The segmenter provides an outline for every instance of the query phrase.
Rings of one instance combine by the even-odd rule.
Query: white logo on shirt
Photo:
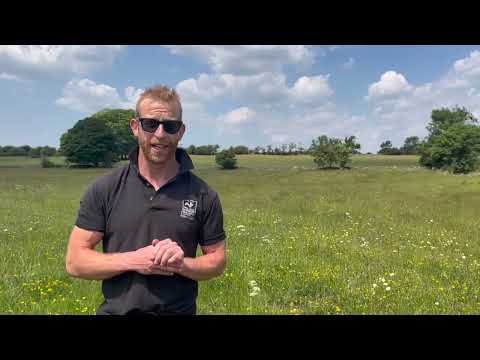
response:
[[[193,220],[194,217],[196,213],[197,207],[197,201],[195,200],[182,200],[182,210],[180,216],[186,218]]]

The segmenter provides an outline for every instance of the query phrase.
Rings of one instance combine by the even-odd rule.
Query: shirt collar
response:
[[[177,148],[175,153],[175,157],[180,166],[179,171],[179,175],[187,172],[190,170],[194,169],[193,163],[190,157],[186,151],[182,148]],[[138,162],[139,146],[137,145],[130,151],[129,156],[130,163],[134,165],[138,171]]]

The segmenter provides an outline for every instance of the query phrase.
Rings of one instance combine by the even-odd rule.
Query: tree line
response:
[[[32,147],[28,145],[16,146],[8,145],[6,146],[0,146],[0,156],[29,156],[34,158],[55,156],[57,154],[57,150],[55,147],[45,146]]]
[[[62,135],[58,152],[54,147],[6,146],[0,147],[0,155],[46,157],[58,154],[66,157],[67,164],[83,167],[110,167],[116,162],[127,159],[129,151],[138,143],[130,130],[129,123],[134,116],[134,110],[105,109],[77,122],[74,126]],[[476,170],[480,167],[480,128],[477,124],[477,119],[466,109],[457,106],[453,108],[432,109],[431,120],[427,126],[428,136],[421,140],[416,136],[408,136],[400,148],[394,148],[390,140],[381,143],[378,154],[389,155],[414,154],[419,155],[419,164],[430,169],[442,169],[458,173],[466,173]],[[310,154],[319,168],[349,168],[351,155],[360,153],[361,146],[355,136],[340,138],[333,138],[323,135],[312,141],[310,147],[304,148],[301,143],[283,144],[275,147],[268,145],[264,147],[258,146],[252,149],[244,145],[232,146],[220,152],[219,144],[197,146],[191,145],[185,149],[191,155],[216,155],[223,153],[218,157],[231,166],[235,167],[235,155],[251,154],[274,155],[289,155]]]

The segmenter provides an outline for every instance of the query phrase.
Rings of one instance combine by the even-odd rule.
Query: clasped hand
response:
[[[146,275],[173,275],[174,273],[178,273],[183,269],[184,263],[184,253],[181,247],[175,242],[168,238],[163,240],[154,239],[151,245],[138,250],[136,251],[142,253],[145,262],[141,269],[137,270],[140,273]]]

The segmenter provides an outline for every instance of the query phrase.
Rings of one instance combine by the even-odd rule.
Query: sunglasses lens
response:
[[[171,134],[175,134],[180,130],[182,123],[181,121],[171,120],[167,120],[159,121],[154,119],[142,118],[140,120],[143,130],[152,133],[156,131],[160,125],[161,124],[163,125],[163,129],[168,133]]]
[[[159,127],[160,123],[160,122],[153,119],[141,119],[141,124],[144,131],[151,132],[155,132],[158,127]]]
[[[174,134],[178,132],[179,131],[182,124],[180,121],[169,121],[167,120],[163,122],[163,126],[165,131],[170,134]]]

